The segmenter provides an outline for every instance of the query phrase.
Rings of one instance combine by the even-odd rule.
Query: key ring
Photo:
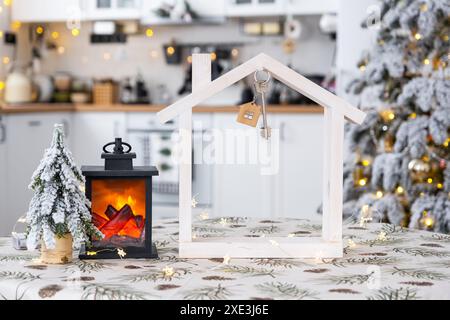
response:
[[[267,71],[263,69],[255,71],[254,76],[254,77],[255,82],[262,82],[264,84],[268,83],[270,81],[271,77],[271,76],[270,72]],[[258,76],[257,78],[259,72],[265,72],[267,75],[267,79],[265,80],[258,80]]]

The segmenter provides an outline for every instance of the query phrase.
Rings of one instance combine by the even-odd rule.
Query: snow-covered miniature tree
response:
[[[77,247],[81,242],[89,242],[90,235],[101,238],[103,234],[91,223],[90,202],[79,186],[84,185],[84,178],[75,163],[71,153],[66,146],[64,140],[64,131],[62,125],[56,124],[54,128],[53,137],[51,145],[45,152],[44,156],[33,175],[29,188],[35,192],[30,204],[27,216],[28,229],[27,242],[28,249],[34,249],[42,238],[47,248],[55,248],[55,237],[61,237],[70,232]]]
[[[450,107],[450,69],[449,65],[450,51],[450,0],[382,0],[380,4],[381,18],[375,46],[358,64],[362,75],[350,83],[349,92],[359,98],[359,106],[369,114],[362,126],[348,126],[346,135],[351,154],[344,167],[344,214],[353,215],[359,211],[371,211],[375,220],[381,220],[400,225],[450,233],[450,155],[449,151]]]

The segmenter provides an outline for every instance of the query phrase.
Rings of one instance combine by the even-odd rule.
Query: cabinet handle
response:
[[[2,143],[6,142],[6,128],[5,124],[1,123],[0,124],[0,143]]]
[[[281,141],[285,141],[286,135],[285,137],[285,133],[286,123],[285,122],[281,122],[280,125],[280,129],[279,127],[280,133],[280,139]]]
[[[119,137],[119,123],[118,121],[114,121],[113,128],[113,133],[114,137]]]
[[[64,134],[67,139],[69,136],[69,122],[66,120],[64,119],[60,122],[62,122],[64,130]]]
[[[28,126],[33,127],[37,127],[41,126],[42,122],[41,124],[41,121],[37,120],[32,120],[28,122]]]

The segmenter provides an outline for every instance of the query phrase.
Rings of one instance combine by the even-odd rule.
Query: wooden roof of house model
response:
[[[324,107],[338,109],[343,116],[354,123],[361,124],[365,118],[366,114],[339,97],[335,95],[304,77],[275,59],[263,53],[261,53],[226,73],[215,80],[203,86],[201,90],[197,90],[160,111],[157,115],[160,121],[164,123],[174,118],[182,113],[186,110],[194,107],[209,98],[256,71],[261,70],[265,70],[270,72],[272,76],[307,97]]]

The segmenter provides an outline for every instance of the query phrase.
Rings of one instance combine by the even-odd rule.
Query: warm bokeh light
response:
[[[75,37],[79,35],[80,34],[80,30],[76,28],[75,28],[71,30],[71,34]]]
[[[15,21],[11,22],[10,26],[12,30],[12,31],[16,31],[20,29],[22,24],[21,23],[20,21]]]
[[[41,26],[36,27],[36,30],[35,30],[38,35],[40,35],[44,33],[44,28]]]
[[[154,33],[153,29],[149,28],[147,28],[145,33],[147,37],[151,37],[155,34]]]
[[[54,40],[55,39],[59,38],[59,33],[57,31],[53,31],[51,34],[51,36]]]
[[[169,56],[173,55],[175,52],[175,48],[172,46],[168,46],[170,47],[167,47],[166,51]]]

